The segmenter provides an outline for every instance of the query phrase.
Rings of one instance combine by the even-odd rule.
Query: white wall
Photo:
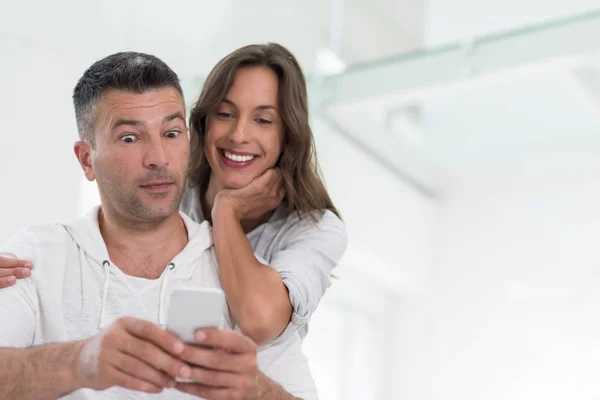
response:
[[[600,303],[600,258],[598,242],[600,234],[599,144],[594,146],[563,148],[543,153],[534,153],[474,166],[475,173],[461,181],[445,203],[441,218],[442,228],[430,293],[405,300],[399,312],[400,376],[397,397],[411,400],[438,399],[476,400],[481,399],[597,399],[600,395],[600,329],[598,310]]]
[[[335,284],[322,305],[337,304],[338,293],[351,286],[343,277],[350,275],[383,296],[365,295],[365,291],[354,291],[358,303],[365,297],[384,310],[384,329],[376,328],[363,346],[369,349],[373,342],[383,343],[381,390],[376,398],[417,400],[544,399],[591,399],[600,397],[600,320],[597,316],[600,303],[600,257],[597,250],[600,233],[600,186],[600,146],[565,146],[551,151],[513,150],[514,157],[481,155],[477,161],[463,166],[464,177],[453,182],[452,189],[440,204],[430,203],[348,143],[324,124],[315,123],[319,152],[329,188],[346,219],[350,240],[348,256],[338,270],[343,280]],[[598,6],[596,1],[549,2],[535,1],[480,2],[434,0],[430,2],[429,44],[445,43],[583,12]],[[469,112],[459,115],[469,123],[472,116]],[[313,329],[319,322],[319,309],[313,320]],[[344,325],[338,319],[332,320],[331,326]],[[344,338],[332,342],[339,347]]]
[[[327,186],[347,225],[349,240],[349,248],[344,262],[357,272],[366,273],[373,279],[387,285],[397,291],[418,290],[428,281],[431,262],[431,246],[435,233],[438,206],[436,202],[416,191],[398,176],[394,175],[347,140],[322,120],[314,120],[313,125],[319,160]]]
[[[404,317],[398,311],[405,300],[428,291],[439,209],[438,204],[424,196],[348,142],[327,124],[317,119],[313,123],[319,159],[330,194],[345,220],[349,238],[348,250],[341,264],[334,272],[340,278],[335,280],[312,319],[305,347],[318,386],[324,399],[365,400],[396,399],[402,365],[400,361],[402,346],[407,343],[412,346],[412,341],[400,341],[399,320]]]
[[[0,179],[4,188],[0,201],[2,208],[2,222],[0,226],[0,242],[4,242],[18,229],[26,225],[43,223],[75,215],[78,210],[82,173],[72,150],[73,144],[78,139],[71,96],[75,84],[86,68],[118,45],[119,35],[112,35],[110,25],[105,18],[105,10],[102,3],[84,4],[75,0],[60,0],[49,2],[26,1],[3,1],[0,16],[0,49],[2,61],[0,65],[0,107],[4,124],[0,142]]]
[[[71,148],[77,137],[75,120],[70,98],[80,64],[76,55],[61,54],[51,49],[40,48],[27,40],[20,41],[14,37],[0,35],[0,47],[2,51],[2,62],[0,66],[0,85],[3,94],[0,98],[4,130],[0,136],[0,179],[3,189],[0,198],[2,221],[0,225],[0,242],[4,242],[19,228],[29,224],[48,222],[58,218],[73,215],[77,206],[79,181],[78,164]]]
[[[599,8],[598,0],[505,0],[501,1],[493,0],[429,0],[429,8],[426,39],[426,43],[431,46],[470,39],[477,36],[520,28],[533,24],[543,23],[558,18],[562,18],[587,12]]]

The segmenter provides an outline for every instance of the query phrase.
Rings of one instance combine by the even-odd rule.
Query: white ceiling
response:
[[[586,83],[574,78],[570,70],[533,73],[485,87],[477,86],[467,87],[452,96],[433,97],[423,102],[422,134],[428,156],[432,162],[448,165],[453,164],[462,164],[508,153],[534,151],[540,148],[558,147],[592,141],[600,141],[600,103],[595,103],[594,99],[586,94]]]
[[[332,80],[333,102],[320,111],[349,138],[358,143],[375,158],[412,182],[415,187],[434,193],[442,192],[454,178],[476,173],[484,165],[547,150],[583,148],[600,144],[600,43],[595,39],[600,31],[600,13],[594,17],[574,23],[511,36],[482,47],[478,56],[470,61],[469,55],[461,50],[445,50],[417,53],[381,64],[372,63]],[[475,70],[469,73],[469,63]]]
[[[81,58],[84,66],[115,51],[136,50],[154,54],[162,58],[177,71],[184,80],[201,79],[219,59],[236,48],[250,43],[279,42],[289,47],[299,59],[306,71],[313,71],[317,49],[329,46],[331,37],[332,1],[314,0],[263,0],[245,1],[223,0],[219,1],[197,0],[107,0],[88,2],[73,0],[1,0],[0,37],[21,41],[23,46],[34,45]],[[343,31],[340,56],[348,64],[402,51],[420,45],[423,37],[425,0],[407,0],[405,9],[399,10],[398,2],[391,0],[361,1],[343,1]],[[394,3],[396,12],[402,11],[403,25],[398,24],[389,9]]]

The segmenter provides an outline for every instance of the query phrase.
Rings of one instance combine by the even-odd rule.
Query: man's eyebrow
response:
[[[146,124],[142,121],[130,119],[118,119],[113,123],[112,128],[113,130],[121,126],[131,126],[138,127]],[[168,116],[163,119],[163,123],[167,123],[176,119],[180,119],[185,122],[185,118],[183,116],[181,112],[177,112]]]
[[[176,112],[164,118],[163,123],[166,123],[172,121],[176,119],[180,119],[184,122],[185,122],[185,118],[183,116],[181,112]]]
[[[142,121],[127,119],[118,119],[113,123],[112,128],[113,130],[117,128],[118,127],[126,125],[129,126],[133,126],[137,127],[143,125]]]

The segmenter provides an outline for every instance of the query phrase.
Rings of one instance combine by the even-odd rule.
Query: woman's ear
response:
[[[91,160],[91,152],[92,154],[91,146],[89,143],[82,141],[77,141],[74,145],[74,152],[84,172],[85,177],[89,181],[93,181],[96,179],[95,172]]]

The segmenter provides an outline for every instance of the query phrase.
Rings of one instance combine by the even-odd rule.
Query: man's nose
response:
[[[169,163],[168,156],[165,148],[165,144],[163,140],[159,139],[151,139],[148,143],[144,161],[144,165],[148,168],[161,168],[165,166]]]

